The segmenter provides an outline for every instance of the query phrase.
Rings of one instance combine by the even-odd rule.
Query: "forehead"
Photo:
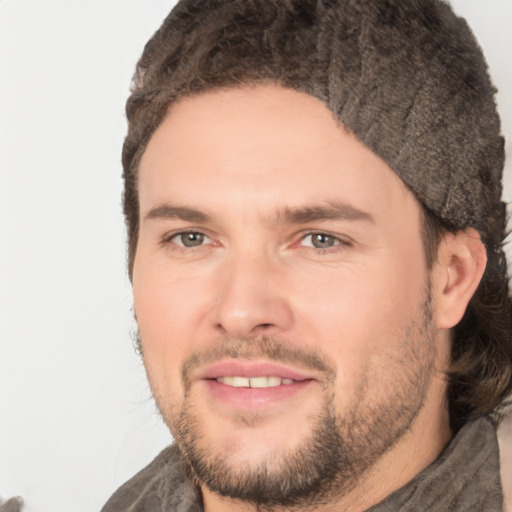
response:
[[[182,99],[171,107],[166,117],[151,139],[141,160],[139,171],[139,187],[141,214],[159,203],[187,203],[207,210],[242,211],[253,208],[261,212],[286,205],[291,207],[318,202],[343,202],[361,208],[386,210],[407,202],[415,203],[414,197],[387,164],[360,142],[338,122],[324,104],[309,95],[270,84],[238,89],[221,89]]]

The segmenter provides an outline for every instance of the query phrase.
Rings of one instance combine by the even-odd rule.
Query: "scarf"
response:
[[[393,493],[380,503],[370,508],[367,512],[422,512],[426,510],[430,512],[502,512],[503,504],[499,466],[499,455],[495,425],[489,418],[484,417],[467,423],[435,461],[403,487]],[[199,492],[187,477],[175,445],[171,445],[160,453],[153,462],[125,484],[114,494],[100,512],[203,512],[203,507]]]

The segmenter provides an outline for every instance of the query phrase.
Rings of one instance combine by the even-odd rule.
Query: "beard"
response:
[[[183,404],[179,409],[163,406],[166,402],[157,390],[153,390],[158,407],[176,442],[189,475],[198,486],[207,488],[221,496],[254,504],[263,509],[274,510],[279,507],[310,510],[344,495],[351,491],[366,472],[408,432],[422,409],[435,369],[436,358],[429,289],[419,312],[396,336],[400,337],[399,350],[386,355],[386,360],[378,368],[370,367],[369,362],[356,387],[351,406],[342,411],[336,411],[336,366],[327,358],[316,352],[299,349],[285,340],[266,337],[240,340],[227,338],[215,345],[193,355],[186,360],[182,368],[182,379],[185,392]],[[316,414],[306,419],[312,424],[309,433],[295,449],[284,448],[262,457],[257,464],[234,462],[228,446],[217,450],[208,439],[208,427],[193,399],[190,377],[192,371],[202,365],[228,357],[250,359],[263,358],[281,363],[292,363],[321,372],[324,376],[322,387],[324,398]],[[248,420],[241,419],[249,427],[257,428],[257,424],[250,425]]]

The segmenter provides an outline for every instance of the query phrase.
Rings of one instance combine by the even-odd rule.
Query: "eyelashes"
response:
[[[205,234],[197,231],[184,231],[169,237],[168,242],[172,242],[180,247],[189,248],[200,247],[198,246],[204,245],[205,242],[213,242]]]
[[[325,249],[329,249],[338,245],[345,244],[345,241],[333,235],[327,233],[317,232],[307,234],[300,239],[301,242],[309,241],[307,242],[309,243],[302,245],[306,247],[311,247],[320,250]]]
[[[345,236],[337,235],[328,232],[320,231],[307,231],[298,235],[298,240],[292,243],[289,247],[297,249],[303,248],[312,250],[319,254],[325,254],[342,250],[351,247],[353,244],[352,240]],[[213,247],[222,245],[200,230],[182,230],[162,236],[161,245],[169,248],[173,251],[185,253],[194,251],[209,249]]]

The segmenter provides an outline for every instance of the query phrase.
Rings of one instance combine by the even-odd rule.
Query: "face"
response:
[[[436,351],[435,331],[431,325],[429,283],[421,235],[420,206],[388,166],[337,123],[328,109],[311,96],[270,85],[241,89],[218,90],[185,99],[174,105],[151,139],[140,163],[140,232],[133,273],[134,300],[145,366],[157,405],[200,484],[227,496],[271,504],[293,503],[336,489],[345,491],[412,430],[420,420],[432,390],[431,384]]]

